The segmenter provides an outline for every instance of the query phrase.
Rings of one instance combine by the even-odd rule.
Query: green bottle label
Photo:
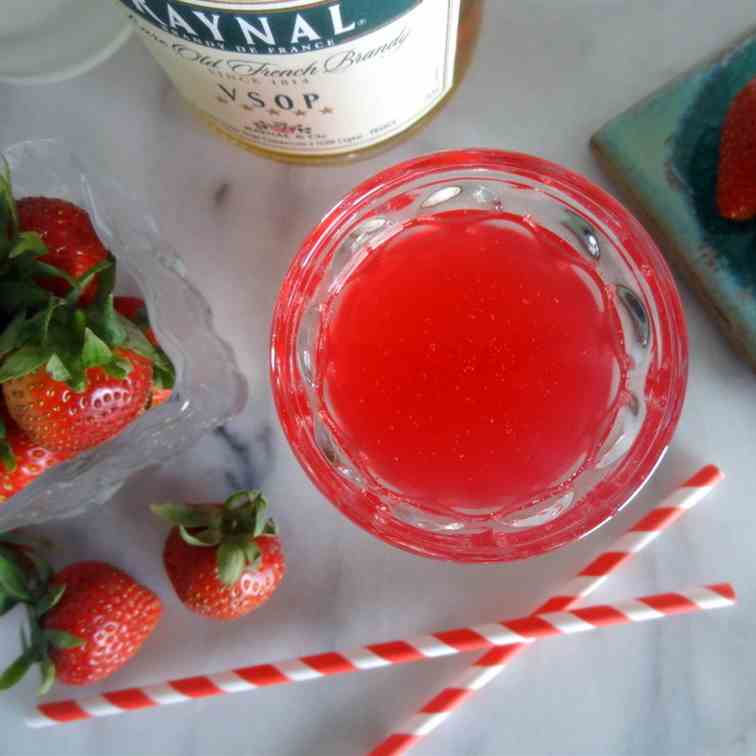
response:
[[[310,52],[344,43],[369,33],[403,15],[423,0],[345,0],[295,8],[276,7],[285,3],[264,5],[248,3],[246,7],[237,3],[237,8],[162,0],[121,0],[129,9],[162,30],[182,39],[201,45],[230,52],[272,55],[289,55]]]

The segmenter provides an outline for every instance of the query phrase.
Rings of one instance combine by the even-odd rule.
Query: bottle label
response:
[[[122,0],[147,45],[183,95],[223,130],[242,140],[275,152],[298,155],[332,155],[364,148],[400,133],[429,112],[453,86],[460,0],[348,0],[321,2],[286,0],[267,2],[222,2],[207,0]]]

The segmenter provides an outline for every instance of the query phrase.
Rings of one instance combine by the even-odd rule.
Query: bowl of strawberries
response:
[[[160,236],[156,223],[139,203],[114,183],[93,174],[65,144],[55,139],[20,143],[2,151],[0,166],[0,531],[53,518],[74,515],[107,500],[132,472],[164,461],[188,448],[205,432],[226,422],[244,407],[247,387],[229,346],[216,334],[207,302],[183,275],[181,260]]]

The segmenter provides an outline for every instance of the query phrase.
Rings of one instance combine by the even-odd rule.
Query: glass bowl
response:
[[[612,197],[582,177],[559,166],[531,156],[487,150],[450,151],[415,159],[384,171],[351,191],[308,236],[288,271],[274,313],[271,347],[271,378],[277,410],[292,449],[316,486],[351,520],[384,541],[422,556],[473,562],[514,560],[540,554],[582,537],[607,520],[634,497],[661,460],[680,416],[687,380],[687,335],[680,301],[672,276],[661,254],[639,223]],[[316,355],[327,301],[338,295],[361,259],[410,220],[452,210],[481,210],[512,213],[530,219],[568,243],[573,253],[594,268],[604,283],[621,329],[622,363],[627,366],[624,399],[599,447],[571,474],[526,499],[497,503],[482,509],[466,502],[434,508],[433,501],[419,501],[389,485],[368,464],[364,454],[339,443],[318,373]],[[559,433],[560,417],[554,417],[550,432]]]
[[[108,501],[129,475],[150,465],[162,463],[192,446],[204,433],[224,423],[241,411],[246,402],[247,388],[232,351],[213,329],[211,311],[203,296],[185,279],[182,260],[160,236],[157,225],[141,204],[115,184],[91,173],[61,140],[44,140],[19,143],[1,151],[10,166],[15,196],[44,195],[64,198],[86,208],[103,243],[118,260],[118,282],[116,293],[140,296],[145,302],[155,334],[176,368],[176,386],[169,402],[145,413],[119,436],[43,474],[35,482],[0,506],[0,531],[56,518],[75,515]]]

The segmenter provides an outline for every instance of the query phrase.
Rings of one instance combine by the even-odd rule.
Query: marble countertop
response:
[[[617,599],[729,578],[739,590],[738,609],[543,644],[517,660],[501,678],[415,750],[418,756],[669,755],[737,756],[756,753],[756,588],[754,490],[756,486],[756,382],[750,370],[736,358],[690,292],[682,287],[692,343],[690,386],[685,412],[670,451],[645,493],[614,521],[576,545],[525,563],[493,566],[458,566],[420,559],[387,547],[351,525],[314,490],[290,453],[276,422],[265,371],[271,306],[288,262],[307,230],[347,189],[384,166],[438,148],[480,145],[533,152],[576,169],[612,189],[587,150],[590,133],[628,105],[735,39],[756,22],[752,1],[625,0],[489,0],[478,52],[465,82],[441,115],[409,142],[370,160],[341,167],[307,168],[278,164],[245,153],[211,135],[191,117],[166,79],[135,38],[98,70],[67,84],[23,89],[0,85],[0,146],[33,137],[62,136],[137,193],[143,193],[213,307],[218,328],[234,346],[253,396],[246,413],[173,464],[133,477],[109,506],[87,520],[68,520],[45,528],[61,546],[57,562],[80,557],[110,559],[155,588],[165,602],[165,620],[143,653],[107,683],[112,688],[281,658],[527,612],[674,485],[703,463],[716,461],[729,476],[714,495],[596,595]],[[364,752],[435,690],[452,681],[470,659],[463,657],[212,700],[46,731],[28,731],[21,720],[33,700],[35,679],[6,695],[0,708],[0,753],[11,756],[294,755],[336,756]],[[203,499],[222,496],[231,486],[263,486],[274,503],[289,555],[289,575],[267,608],[239,623],[224,626],[193,617],[178,604],[160,568],[161,528],[155,528],[144,504],[158,497]],[[4,659],[16,644],[16,623],[7,617],[0,626]]]

